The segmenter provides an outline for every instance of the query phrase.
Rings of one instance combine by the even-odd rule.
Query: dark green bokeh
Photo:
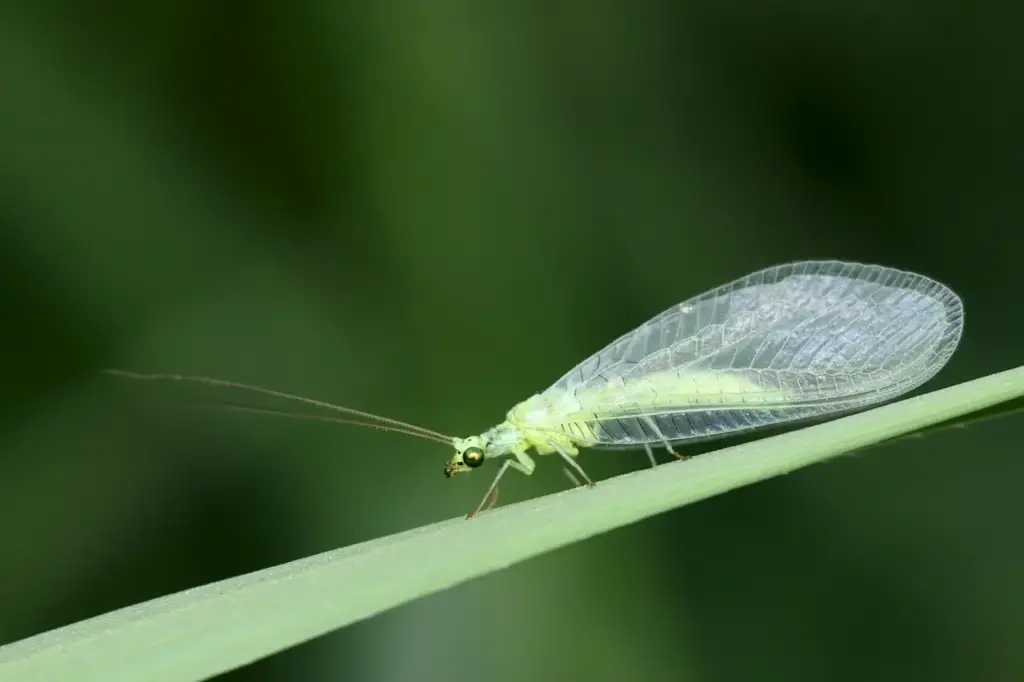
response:
[[[2,362],[0,643],[159,595],[462,513],[475,505],[489,478],[442,479],[445,449],[395,436],[306,423],[173,409],[181,387],[119,382],[96,374],[104,366],[216,375],[348,404],[462,435],[480,432],[601,345],[675,302],[763,266],[804,258],[863,260],[922,271],[961,292],[968,316],[961,349],[930,389],[1022,363],[1019,263],[1024,215],[1020,7],[1001,3],[551,3],[412,2],[104,3],[103,8],[50,2],[0,7],[0,277],[5,305]],[[409,605],[232,674],[223,679],[502,680],[587,678],[591,680],[1019,680],[1024,676],[1021,418],[1015,416],[923,439],[906,440],[698,504]],[[513,477],[503,488],[504,502],[561,489],[563,474],[544,460],[533,478]],[[593,453],[581,462],[600,478],[646,464],[643,455]]]

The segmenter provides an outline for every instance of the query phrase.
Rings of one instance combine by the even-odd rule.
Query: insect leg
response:
[[[657,462],[654,455],[653,451],[649,444],[645,443],[644,442],[643,446],[646,452],[651,463],[652,468],[657,467]]]
[[[580,474],[587,483],[589,487],[593,487],[595,484],[587,475],[577,462],[563,448],[553,441],[548,441],[548,444],[554,449],[555,449],[565,462],[570,465],[570,467]]]
[[[497,502],[499,494],[499,488],[494,488],[493,492],[486,507],[486,510],[489,510],[495,506]]]
[[[679,459],[688,459],[689,457],[678,454],[671,446],[667,438],[663,434],[653,418],[648,416],[643,418],[648,425],[650,426],[662,443],[668,452]]]
[[[483,499],[474,511],[467,515],[467,518],[471,518],[478,514],[489,500],[491,501],[489,508],[496,502],[498,490],[497,485],[507,469],[512,468],[527,475],[532,474],[535,468],[535,464],[532,459],[524,452],[513,452],[515,459],[510,458],[504,461],[501,468],[488,489]]]

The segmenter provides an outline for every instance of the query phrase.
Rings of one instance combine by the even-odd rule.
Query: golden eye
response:
[[[471,468],[475,468],[479,466],[483,463],[485,456],[484,452],[481,448],[475,447],[468,447],[462,454],[462,458],[465,465]]]

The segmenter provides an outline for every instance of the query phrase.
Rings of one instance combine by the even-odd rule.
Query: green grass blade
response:
[[[1021,367],[826,423],[708,453],[686,462],[676,462],[603,481],[592,489],[577,489],[499,508],[470,521],[459,518],[337,550],[140,604],[0,647],[0,679],[6,682],[121,681],[188,681],[205,679],[417,598],[646,517],[996,405],[1024,395],[1024,371]]]

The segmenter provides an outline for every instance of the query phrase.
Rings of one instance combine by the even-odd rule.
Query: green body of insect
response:
[[[654,465],[650,445],[664,445],[673,455],[672,443],[682,441],[676,428],[669,437],[658,425],[658,417],[700,410],[707,405],[744,407],[787,404],[783,392],[770,391],[728,372],[683,374],[674,372],[663,372],[632,381],[619,380],[591,389],[578,388],[573,394],[551,391],[533,396],[510,409],[505,421],[479,435],[454,439],[455,453],[444,467],[446,478],[481,467],[485,460],[509,455],[474,515],[493,497],[500,479],[509,467],[530,476],[537,466],[529,453],[531,449],[538,455],[558,454],[571,470],[581,475],[588,485],[594,484],[575,460],[581,447],[604,448],[645,447]],[[623,424],[630,419],[644,435],[639,438],[625,437],[626,442],[616,442],[605,422]]]

